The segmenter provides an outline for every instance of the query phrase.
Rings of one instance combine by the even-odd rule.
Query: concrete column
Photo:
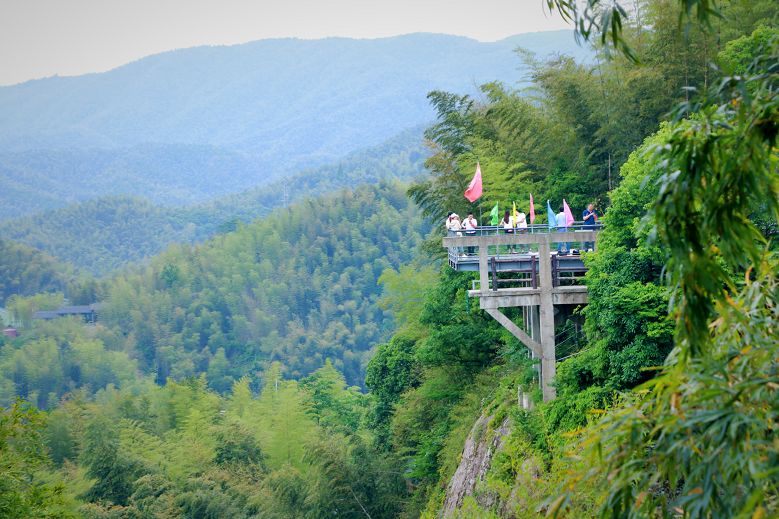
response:
[[[479,266],[480,288],[480,293],[487,293],[489,290],[489,264],[488,247],[486,244],[479,246]]]
[[[532,305],[527,307],[529,320],[528,327],[531,338],[535,341],[540,344],[540,324],[539,305]],[[538,375],[539,385],[543,386],[542,374],[540,365],[536,365],[535,369]],[[532,358],[538,358],[533,353]]]
[[[523,323],[525,331],[528,333],[533,340],[538,341],[538,337],[533,337],[532,318],[532,313],[533,305],[523,306],[522,307]]]
[[[550,243],[548,234],[546,240],[539,242],[539,273],[540,305],[539,310],[541,354],[541,383],[544,402],[554,399],[556,395],[555,389],[552,385],[556,370],[555,361],[554,312],[552,277],[550,255]]]
[[[531,337],[536,341],[540,342],[540,324],[539,307],[535,305],[528,307],[529,312],[529,328]]]

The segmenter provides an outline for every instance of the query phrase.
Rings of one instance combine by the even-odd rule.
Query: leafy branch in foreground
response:
[[[587,0],[583,2],[575,0],[544,0],[547,8],[551,12],[556,12],[567,22],[574,24],[577,36],[587,41],[592,41],[596,36],[607,52],[612,49],[618,51],[632,61],[636,61],[637,57],[632,49],[623,36],[623,22],[629,18],[629,13],[621,3],[613,0]],[[694,19],[701,25],[708,25],[713,17],[719,16],[718,0],[676,0],[681,9],[680,24],[686,20],[690,21]]]
[[[760,261],[767,244],[758,227],[748,216],[758,207],[775,220],[779,215],[779,181],[776,147],[779,134],[779,33],[775,38],[758,51],[758,56],[749,67],[749,75],[724,78],[715,96],[720,105],[704,108],[682,104],[677,112],[677,118],[685,117],[694,111],[695,115],[677,125],[660,151],[665,172],[660,179],[660,194],[652,216],[656,225],[657,236],[670,255],[668,266],[669,282],[677,295],[672,302],[678,318],[678,332],[683,354],[700,355],[709,337],[707,326],[717,302],[725,300],[733,292],[732,273],[739,272]]]
[[[636,393],[628,395],[592,429],[583,444],[585,457],[593,468],[583,473],[571,473],[566,484],[571,488],[579,481],[598,480],[605,486],[601,505],[602,517],[771,517],[779,511],[779,456],[776,446],[779,415],[779,344],[775,336],[779,321],[779,285],[775,274],[779,263],[763,261],[755,280],[747,278],[737,299],[717,304],[718,319],[712,325],[714,336],[711,353],[685,364],[675,363]],[[568,492],[559,497],[557,513],[572,495]]]
[[[676,347],[667,360],[663,373],[634,394],[627,395],[590,430],[582,446],[591,470],[570,474],[561,494],[550,506],[551,515],[560,515],[573,496],[576,483],[586,479],[600,484],[602,517],[769,517],[779,513],[779,474],[777,453],[779,406],[779,261],[749,216],[758,205],[775,218],[779,215],[779,181],[776,149],[779,132],[779,58],[776,39],[754,60],[747,76],[724,79],[718,93],[719,105],[704,108],[674,126],[666,142],[658,149],[663,170],[657,204],[648,217],[658,240],[669,251],[668,278],[672,290],[671,313],[676,320]],[[685,116],[690,111],[684,106],[679,113]]]

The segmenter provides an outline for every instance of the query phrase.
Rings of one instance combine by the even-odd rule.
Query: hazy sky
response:
[[[0,84],[5,85],[56,74],[69,75],[106,70],[151,54],[173,49],[208,44],[232,44],[273,37],[319,38],[329,36],[370,38],[418,32],[433,32],[463,35],[484,41],[491,41],[519,33],[566,28],[559,17],[546,13],[543,0],[150,0],[0,0]]]

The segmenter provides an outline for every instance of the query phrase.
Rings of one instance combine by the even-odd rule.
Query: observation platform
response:
[[[556,361],[554,319],[556,305],[583,305],[588,303],[587,286],[582,282],[587,270],[583,257],[586,249],[594,248],[601,225],[586,226],[580,221],[564,229],[550,228],[546,225],[534,225],[508,233],[500,226],[481,227],[473,231],[450,231],[443,241],[443,246],[448,249],[449,266],[458,271],[480,273],[468,293],[468,297],[478,297],[480,307],[498,321],[530,350],[532,356],[541,359],[540,381],[545,401],[555,398],[554,379]],[[523,326],[516,325],[499,309],[508,307],[523,307]]]

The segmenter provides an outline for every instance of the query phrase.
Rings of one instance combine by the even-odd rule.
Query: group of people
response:
[[[463,231],[467,234],[475,234],[478,227],[478,223],[472,212],[469,212],[466,218],[461,222],[459,215],[453,212],[449,212],[446,222],[446,227],[447,231],[454,232],[459,236],[461,236]],[[467,247],[467,254],[474,254],[475,247]]]
[[[511,210],[506,210],[498,225],[506,234],[521,233],[526,233],[528,228],[527,219],[525,212],[517,211],[513,215]],[[475,234],[478,227],[478,222],[475,218],[473,213],[469,212],[466,218],[462,222],[456,213],[449,212],[445,223],[447,231],[456,233],[461,236],[463,232],[467,234]],[[592,203],[582,212],[583,228],[596,228],[599,217]],[[560,207],[556,215],[554,224],[559,232],[565,232],[568,228],[568,223],[564,208]],[[573,253],[568,242],[558,242],[557,250],[558,254]],[[529,250],[526,245],[508,245],[509,253],[521,253]],[[594,242],[584,242],[584,249],[591,252],[594,248]],[[474,247],[468,247],[468,254],[473,254]]]
[[[592,203],[582,212],[582,218],[584,230],[588,228],[594,229],[597,223],[599,217]],[[556,215],[555,222],[558,232],[565,232],[568,228],[567,218],[563,207],[560,207]],[[570,243],[566,242],[558,242],[557,248],[558,254],[564,253],[573,254],[574,251],[570,248]],[[589,251],[594,251],[595,242],[585,241],[583,245],[584,250]]]

